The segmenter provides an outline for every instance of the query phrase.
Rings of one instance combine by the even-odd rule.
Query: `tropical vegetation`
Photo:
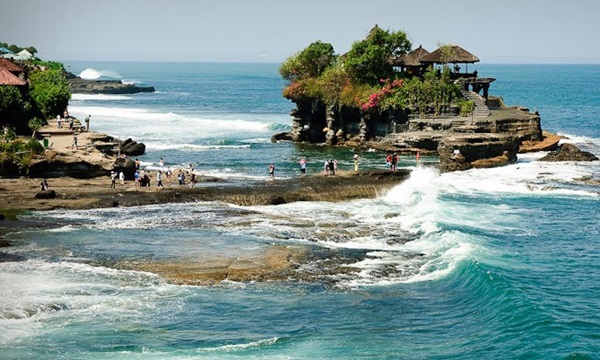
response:
[[[318,100],[329,106],[346,106],[355,107],[367,112],[377,112],[382,113],[389,110],[400,110],[409,109],[423,115],[429,110],[437,115],[445,111],[453,104],[460,109],[468,109],[468,103],[460,95],[460,88],[451,80],[451,71],[446,65],[441,72],[432,68],[421,76],[410,76],[405,73],[394,71],[390,60],[406,54],[411,50],[412,45],[405,33],[384,30],[375,26],[364,40],[355,42],[347,53],[342,55],[335,54],[332,44],[316,41],[301,51],[285,60],[280,67],[280,75],[289,82],[283,91],[285,97],[295,102]]]
[[[2,127],[0,135],[0,163],[11,163],[16,164],[22,169],[26,168],[33,156],[42,152],[44,147],[35,138],[36,132],[44,125],[45,120],[62,113],[67,107],[71,94],[68,81],[65,76],[64,66],[60,63],[43,61],[39,59],[20,61],[18,65],[23,67],[27,85],[21,86],[0,85],[0,126]],[[0,47],[4,46],[14,52],[24,49],[13,45],[8,45],[0,42]],[[32,135],[30,139],[19,138],[18,135]],[[34,47],[25,48],[32,53],[38,52]]]

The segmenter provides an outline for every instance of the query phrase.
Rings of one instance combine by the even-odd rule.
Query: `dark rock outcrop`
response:
[[[438,151],[440,163],[440,170],[444,172],[466,170],[472,168],[484,168],[501,166],[516,162],[520,142],[517,138],[506,134],[497,134],[484,133],[480,134],[452,134],[445,137],[441,140],[438,147]]]
[[[120,148],[121,154],[132,156],[144,155],[145,151],[145,144],[136,142],[130,138],[127,139],[121,143]]]
[[[271,142],[275,143],[279,141],[292,141],[293,139],[291,132],[283,132],[275,134],[271,138]]]
[[[110,170],[105,168],[101,165],[88,162],[77,158],[60,156],[57,156],[52,158],[43,159],[35,162],[30,165],[28,173],[29,177],[51,178],[64,177],[70,177],[83,179],[86,178],[93,178],[110,174]]]
[[[124,157],[119,157],[121,158],[117,158],[113,166],[114,171],[118,173],[122,171],[124,174],[126,180],[132,180],[134,179],[135,169],[135,162],[132,160],[128,158]]]
[[[548,154],[539,160],[540,161],[554,162],[561,161],[596,161],[600,159],[589,152],[583,151],[571,144],[564,144],[559,147],[559,149]]]
[[[35,196],[36,199],[52,199],[56,198],[56,192],[53,190],[45,190],[37,193]]]
[[[87,80],[77,77],[72,77],[68,79],[72,93],[95,94],[130,94],[146,92],[154,92],[155,88],[151,86],[143,86],[135,84],[124,83],[119,80]]]

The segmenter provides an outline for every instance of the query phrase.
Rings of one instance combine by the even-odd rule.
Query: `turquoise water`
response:
[[[254,359],[597,359],[600,352],[600,186],[575,180],[587,176],[600,177],[599,163],[538,163],[539,154],[520,155],[518,163],[503,168],[440,174],[428,167],[416,167],[411,158],[402,159],[401,166],[414,170],[410,179],[376,198],[339,203],[306,202],[276,206],[241,207],[220,203],[171,204],[134,208],[34,213],[27,218],[59,224],[55,229],[23,231],[10,235],[15,246],[4,250],[21,260],[0,263],[0,349],[5,359],[63,358],[68,359]],[[242,181],[266,178],[266,162],[277,161],[279,177],[298,177],[297,158],[307,157],[310,172],[320,171],[323,159],[334,157],[350,169],[352,152],[269,143],[271,134],[289,128],[291,104],[279,96],[283,85],[273,64],[222,64],[71,63],[71,70],[78,73],[88,68],[155,86],[158,93],[123,96],[75,96],[69,108],[77,116],[92,114],[92,128],[123,138],[131,136],[148,144],[148,153],[140,158],[147,167],[157,166],[160,156],[173,165],[193,163],[200,172]],[[568,136],[567,141],[600,155],[599,96],[600,66],[477,65],[480,75],[499,79],[490,88],[510,105],[522,105],[541,112],[544,128]],[[298,270],[288,281],[240,283],[225,281],[213,287],[172,285],[151,273],[123,270],[122,264],[260,255],[271,245],[305,247],[312,254]],[[366,152],[364,166],[384,167],[381,154]],[[352,274],[331,271],[341,263],[355,270]]]

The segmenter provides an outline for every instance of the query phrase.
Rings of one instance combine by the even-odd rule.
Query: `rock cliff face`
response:
[[[105,166],[80,159],[74,157],[62,156],[59,155],[49,159],[45,159],[34,162],[30,165],[28,174],[30,177],[45,178],[70,177],[82,179],[85,178],[92,178],[101,176],[105,176],[110,173],[110,169]]]
[[[516,161],[516,155],[522,142],[526,142],[530,145],[539,143],[544,139],[540,115],[519,107],[508,107],[504,105],[501,98],[490,97],[489,102],[480,99],[482,108],[467,117],[460,117],[454,112],[435,117],[430,114],[421,118],[403,111],[365,112],[356,108],[338,107],[327,107],[318,101],[298,102],[296,108],[290,113],[293,117],[293,126],[289,137],[296,142],[325,143],[326,145],[369,146],[379,150],[401,152],[413,152],[419,150],[429,154],[438,154],[443,171],[465,170],[474,167],[490,167],[503,165]]]

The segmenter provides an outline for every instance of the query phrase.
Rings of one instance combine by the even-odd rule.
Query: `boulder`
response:
[[[559,149],[548,154],[540,159],[538,160],[541,161],[553,162],[562,161],[596,161],[600,159],[589,152],[583,151],[571,144],[564,144],[559,147]]]
[[[271,142],[274,143],[278,142],[279,141],[292,141],[293,139],[292,133],[290,132],[282,132],[280,133],[274,134],[271,138]]]
[[[144,155],[145,151],[145,144],[136,142],[130,138],[127,139],[121,143],[120,148],[121,154],[132,156]]]
[[[36,199],[52,199],[56,198],[56,194],[55,190],[47,190],[43,191],[39,191],[35,196]]]
[[[122,171],[124,174],[126,180],[132,180],[134,179],[135,169],[135,162],[129,158],[123,157],[121,157],[116,159],[115,163],[113,165],[113,170],[118,173]]]

